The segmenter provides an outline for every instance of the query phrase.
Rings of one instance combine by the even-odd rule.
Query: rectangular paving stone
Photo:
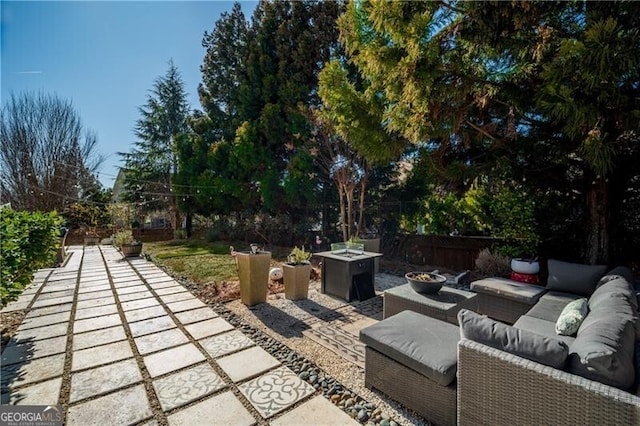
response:
[[[78,309],[83,309],[90,308],[107,305],[116,304],[115,299],[112,295],[107,297],[103,297],[94,299],[85,300],[77,302],[76,307]]]
[[[73,405],[67,410],[66,426],[76,425],[80,426],[93,425],[127,425],[136,424],[146,419],[150,418],[153,414],[143,385],[136,385],[136,386],[118,391],[98,398],[81,403]]]
[[[26,314],[25,319],[57,313],[70,311],[73,304],[69,303],[64,304],[46,307],[34,309],[32,309]]]
[[[154,297],[152,293],[150,291],[146,290],[144,291],[119,295],[119,299],[121,303],[127,302],[130,301]]]
[[[209,364],[202,364],[182,371],[153,381],[153,386],[162,408],[165,412],[215,392],[226,386],[225,382],[215,371]]]
[[[82,279],[81,277],[80,288],[92,288],[98,286],[109,285],[110,283],[109,279],[106,277],[106,273],[98,275],[101,278],[90,278],[88,279],[84,277]]]
[[[136,337],[152,333],[169,329],[177,327],[172,319],[167,315],[166,316],[130,323],[129,326],[132,336]]]
[[[51,292],[43,292],[38,296],[38,300],[44,300],[53,299],[61,297],[72,296],[74,295],[75,290],[74,288],[70,289],[57,289],[53,288]]]
[[[118,314],[114,314],[110,315],[79,320],[75,320],[73,327],[73,334],[89,331],[110,327],[121,324],[122,322]]]
[[[207,306],[199,300],[195,299],[196,300],[190,300],[171,303],[166,305],[170,310],[175,313],[192,309],[202,308]]]
[[[149,355],[143,358],[145,365],[151,377],[157,377],[163,374],[173,371],[204,361],[205,357],[200,352],[194,344],[186,344]]]
[[[257,376],[279,365],[280,362],[261,348],[256,346],[241,351],[234,354],[223,357],[216,360],[218,364],[233,381],[237,382]]]
[[[179,293],[168,294],[166,295],[161,295],[160,298],[165,303],[179,302],[183,300],[189,300],[197,298],[186,290]]]
[[[155,306],[161,306],[158,300],[154,298],[147,298],[145,299],[140,299],[121,303],[122,308],[124,311],[128,311],[138,309],[150,307]]]
[[[30,300],[18,300],[11,302],[2,308],[1,312],[5,313],[8,312],[12,312],[22,310],[26,310],[30,303],[31,303]]]
[[[58,297],[49,299],[41,300],[39,298],[33,303],[32,308],[36,308],[41,307],[56,305],[67,303],[72,303],[74,296],[64,296],[62,297]]]
[[[116,291],[119,296],[125,294],[133,293],[147,290],[147,287],[144,285],[138,284],[140,285],[136,285],[128,287],[116,288]]]
[[[68,322],[64,322],[35,328],[24,329],[19,328],[15,334],[13,339],[22,341],[31,340],[39,340],[66,335],[68,328]]]
[[[79,301],[107,297],[112,296],[113,294],[111,290],[103,290],[99,291],[93,291],[91,292],[78,294],[77,299]]]
[[[120,325],[117,326],[73,335],[73,342],[72,346],[74,351],[91,347],[119,341],[127,339],[124,328]]]
[[[215,423],[221,425],[250,426],[256,423],[253,417],[233,393],[229,391],[212,397],[171,415],[167,418],[169,425],[180,426],[186,425],[209,424],[215,419]]]
[[[180,330],[176,328],[171,329],[138,337],[134,339],[134,341],[140,354],[144,355],[161,350],[184,344],[189,341],[185,334]]]
[[[62,382],[62,378],[61,377],[28,386],[2,394],[2,404],[21,405],[58,405],[60,390]]]
[[[356,426],[361,425],[347,414],[341,409],[322,396],[317,396],[276,419],[270,421],[270,426],[291,426],[308,425],[312,424],[320,426],[344,425],[345,426]]]
[[[2,353],[0,365],[6,365],[23,362],[56,354],[64,353],[66,351],[67,335],[37,341],[25,340],[11,340]]]
[[[166,315],[167,313],[165,309],[162,306],[158,305],[145,308],[128,311],[125,311],[125,316],[128,322],[134,322],[152,318]]]
[[[1,379],[0,381],[3,388],[11,388],[52,378],[61,376],[64,368],[65,354],[59,354],[50,356],[27,361],[28,362],[2,366],[0,375]]]
[[[190,324],[185,326],[185,329],[197,340],[202,338],[207,337],[227,331],[235,329],[234,327],[222,318],[219,317],[195,323]]]
[[[245,383],[238,385],[239,390],[264,418],[268,418],[280,412],[285,410],[299,401],[315,393],[315,388],[302,380],[288,368],[283,366],[258,377]],[[305,424],[301,422],[298,424]]]
[[[55,313],[48,315],[26,317],[23,321],[20,326],[21,329],[25,329],[34,328],[47,325],[52,325],[58,323],[64,322],[68,322],[70,318],[70,311],[65,311],[61,312]]]
[[[188,324],[209,319],[218,317],[218,314],[209,307],[204,307],[206,308],[195,309],[174,314],[182,324]]]
[[[176,281],[172,279],[171,279],[160,282],[152,283],[148,284],[155,290],[172,287],[176,286]]]
[[[210,355],[211,357],[215,358],[229,354],[255,345],[253,341],[238,330],[234,330],[227,333],[223,333],[200,340],[198,341]]]
[[[74,351],[72,355],[72,365],[71,370],[76,371],[109,363],[111,362],[133,357],[133,353],[128,341],[121,341],[100,346]]]
[[[91,397],[110,392],[135,383],[142,381],[142,376],[135,359],[129,359],[112,364],[72,374],[71,378],[70,397],[70,402],[73,403]]]
[[[118,310],[116,304],[110,304],[112,305],[107,305],[89,308],[79,309],[76,310],[75,319],[80,320],[88,318],[98,317],[113,314],[117,314]]]
[[[99,291],[103,291],[107,290],[111,291],[111,285],[107,283],[108,284],[103,284],[89,287],[81,285],[79,289],[78,288],[78,293],[80,294]]]
[[[183,286],[177,285],[172,286],[158,289],[155,289],[155,291],[158,295],[163,296],[170,295],[178,293],[186,293],[192,296],[193,297]]]

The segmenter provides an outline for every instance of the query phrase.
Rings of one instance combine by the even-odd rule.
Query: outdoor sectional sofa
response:
[[[462,309],[458,315],[459,327],[412,312],[404,311],[361,331],[361,340],[366,344],[365,385],[378,389],[414,410],[435,424],[488,425],[570,424],[583,425],[640,425],[640,398],[637,394],[640,380],[638,301],[628,268],[617,268],[608,272],[603,266],[581,265],[549,260],[547,287],[499,279],[480,280],[471,284],[480,297],[490,298],[478,305],[478,313]],[[555,328],[559,317],[567,304],[581,298],[587,299],[589,310],[574,336],[558,335]],[[509,325],[489,317],[496,312],[498,317],[509,316],[516,323]],[[512,314],[519,310],[523,311],[519,317]]]

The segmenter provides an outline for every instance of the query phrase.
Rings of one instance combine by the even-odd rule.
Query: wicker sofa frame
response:
[[[375,388],[383,390],[385,394],[415,411],[420,415],[431,420],[436,424],[443,425],[456,425],[456,384],[445,386],[438,385],[424,376],[368,346],[366,346],[365,386],[369,389]]]
[[[457,409],[458,425],[521,425],[538,424],[623,425],[640,424],[640,398],[628,392],[560,370],[545,366],[464,338],[458,345]]]

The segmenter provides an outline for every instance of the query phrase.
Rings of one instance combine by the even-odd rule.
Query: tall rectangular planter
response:
[[[253,254],[245,252],[239,252],[236,257],[240,282],[240,293],[242,303],[248,306],[251,306],[266,302],[271,256],[270,252],[263,251]]]
[[[309,288],[311,264],[292,265],[282,264],[283,272],[283,277],[285,289],[285,298],[291,300],[297,300],[306,299],[308,296],[308,288]]]

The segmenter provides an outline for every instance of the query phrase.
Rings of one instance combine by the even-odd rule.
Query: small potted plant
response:
[[[307,298],[310,278],[311,266],[309,260],[312,254],[304,250],[304,247],[299,248],[296,245],[288,257],[288,262],[283,265],[283,275],[285,290],[285,297],[290,300],[298,300]]]
[[[116,233],[113,240],[114,245],[120,250],[124,257],[136,257],[140,255],[142,250],[142,243],[134,239],[130,230],[123,230]]]

